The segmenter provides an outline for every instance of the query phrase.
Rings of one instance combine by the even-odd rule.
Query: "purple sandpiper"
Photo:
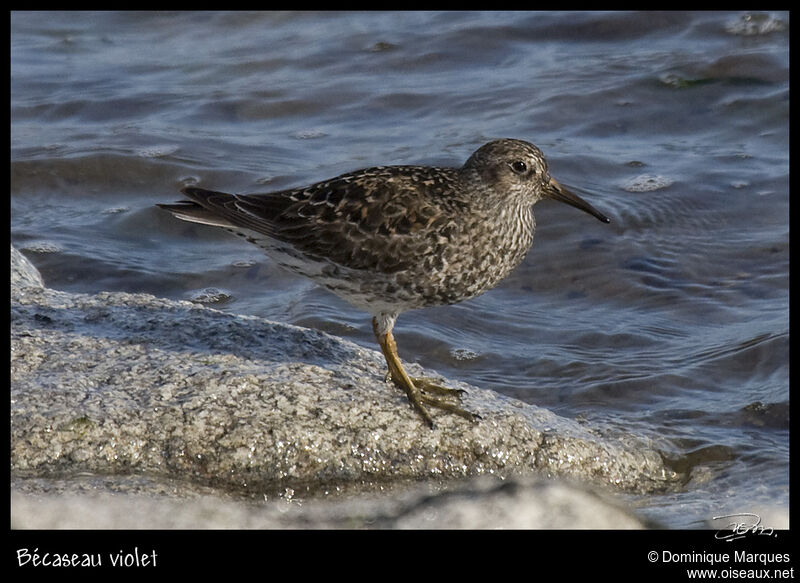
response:
[[[396,318],[406,310],[456,303],[476,296],[495,286],[521,262],[531,246],[535,228],[532,206],[544,197],[559,200],[584,211],[607,223],[610,219],[551,178],[545,158],[538,147],[515,138],[490,141],[473,153],[462,167],[380,166],[354,171],[307,187],[260,194],[231,194],[190,186],[181,190],[189,200],[159,205],[181,220],[224,228],[259,246],[281,266],[305,276],[373,316],[372,324],[394,384],[406,392],[409,402],[431,428],[435,426],[428,407],[445,410],[473,421],[480,417],[460,407],[461,390],[442,387],[426,379],[410,378],[401,364],[392,331]]]

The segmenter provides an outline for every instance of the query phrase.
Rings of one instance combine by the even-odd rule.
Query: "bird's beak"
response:
[[[555,180],[551,178],[549,182],[543,190],[544,196],[563,202],[590,214],[599,220],[606,223],[610,223],[610,219],[597,210],[581,198],[568,190]]]

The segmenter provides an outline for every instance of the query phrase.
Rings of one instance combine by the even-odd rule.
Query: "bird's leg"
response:
[[[423,400],[421,392],[414,384],[403,368],[398,356],[396,343],[390,330],[389,332],[377,337],[389,369],[389,374],[394,384],[405,391],[409,401],[412,405],[419,413],[430,427],[433,428],[434,424],[430,415],[422,403]]]
[[[411,379],[404,369],[397,353],[397,346],[390,327],[384,330],[380,329],[377,319],[373,318],[373,328],[389,369],[389,374],[394,384],[405,391],[410,402],[430,427],[434,427],[433,421],[425,406],[426,405],[448,411],[473,421],[480,417],[452,403],[438,399],[423,391],[450,396],[459,396],[463,391],[434,385],[425,379]]]

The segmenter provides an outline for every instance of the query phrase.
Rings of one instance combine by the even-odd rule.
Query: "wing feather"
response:
[[[342,176],[304,188],[260,194],[231,194],[189,186],[182,191],[190,200],[171,205],[159,205],[183,220],[228,228],[244,228],[288,244],[304,254],[329,260],[350,268],[394,272],[409,268],[424,246],[432,244],[430,239],[446,234],[453,226],[445,223],[442,211],[449,203],[458,204],[457,200],[442,200],[455,190],[453,182],[458,180],[457,170],[398,166],[371,168]]]

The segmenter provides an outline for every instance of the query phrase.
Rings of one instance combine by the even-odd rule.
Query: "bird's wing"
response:
[[[159,205],[183,220],[228,228],[244,228],[288,244],[304,254],[325,259],[353,269],[378,270],[389,273],[409,268],[433,237],[447,236],[454,226],[443,208],[454,201],[445,200],[457,177],[454,170],[418,167],[376,167],[337,177],[305,188],[261,194],[237,195],[190,187],[182,191],[190,200],[171,205]]]

